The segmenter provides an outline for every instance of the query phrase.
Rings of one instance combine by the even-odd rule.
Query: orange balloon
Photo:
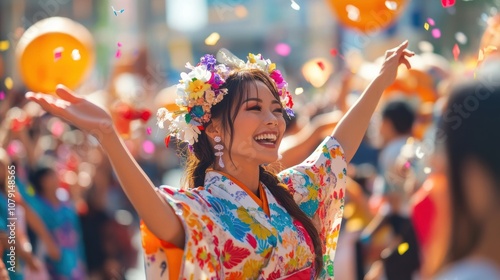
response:
[[[393,22],[394,22],[404,8],[407,0],[328,0],[327,2],[340,23],[347,27],[352,28],[365,33],[382,30],[384,29]]]
[[[56,17],[51,17],[38,22],[26,30],[20,39],[16,49],[16,55],[18,62],[21,77],[28,88],[33,91],[37,92],[54,93],[57,84],[64,84],[70,88],[75,89],[84,79],[89,74],[94,62],[94,56],[93,41],[91,33],[82,25],[68,18]]]
[[[393,84],[387,88],[384,92],[384,96],[387,97],[395,93],[402,93],[409,96],[418,96],[422,102],[434,102],[437,98],[437,94],[434,89],[433,80],[431,75],[423,71],[414,69],[410,69],[399,75]]]

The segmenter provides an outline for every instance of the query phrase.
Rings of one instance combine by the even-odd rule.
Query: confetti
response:
[[[147,140],[143,142],[142,147],[145,153],[148,154],[153,154],[155,151],[155,146],[153,142],[149,140]]]
[[[0,91],[0,100],[4,100],[5,99],[5,95],[4,91]]]
[[[462,32],[457,32],[455,35],[455,39],[461,44],[466,44],[468,40],[467,36]]]
[[[425,153],[423,152],[421,147],[418,147],[415,152],[416,157],[420,159],[422,159],[424,157]]]
[[[54,54],[54,61],[57,61],[62,58],[62,53],[64,50],[64,48],[62,47],[58,47],[56,48],[55,48],[53,52]]]
[[[483,48],[485,55],[492,53],[493,51],[497,51],[498,49],[497,47],[490,45],[488,46],[484,48]]]
[[[121,50],[118,49],[115,55],[115,58],[120,58],[121,56]]]
[[[122,45],[119,41],[117,44],[118,47],[121,47]]]
[[[118,13],[122,14],[125,10],[124,9],[118,10],[120,11],[114,10],[116,9],[112,6],[111,5],[114,14],[115,14],[116,17],[118,14]]]
[[[455,44],[452,51],[455,61],[458,61],[458,57],[460,54],[460,49],[458,45],[459,44]]]
[[[151,127],[147,127],[146,131],[148,135],[151,135],[152,131]]]
[[[337,49],[334,48],[330,50],[330,55],[332,55],[334,57],[338,55],[341,59],[345,60],[345,58],[339,53]]]
[[[325,66],[323,62],[322,61],[318,61],[317,64],[320,68],[323,72],[325,70]]]
[[[165,137],[164,141],[167,148],[168,148],[171,136],[169,135],[166,137]]]
[[[278,55],[286,57],[287,56],[291,53],[291,48],[288,44],[284,43],[278,43],[275,47],[275,51]]]
[[[12,89],[13,87],[13,82],[12,78],[8,77],[7,77],[4,82],[5,85],[8,90]]]
[[[396,11],[398,7],[398,6],[397,2],[393,1],[385,1],[385,5],[388,9],[392,11]]]
[[[423,170],[425,174],[430,174],[431,172],[431,168],[429,167],[425,167]]]
[[[444,8],[448,8],[454,6],[455,4],[455,0],[441,0],[442,5]]]
[[[441,31],[437,28],[436,28],[432,30],[432,36],[437,39],[441,37]]]
[[[398,252],[401,256],[402,255],[407,252],[409,248],[409,244],[406,242],[402,243],[398,246]]]
[[[426,22],[424,25],[424,29],[427,30],[429,30],[429,23]]]
[[[81,59],[81,56],[78,49],[74,49],[72,52],[71,56],[73,60],[77,61]]]
[[[220,34],[216,32],[212,32],[205,40],[205,44],[209,46],[213,46],[216,45],[220,38]]]
[[[295,89],[295,95],[299,95],[303,93],[304,91],[305,90],[301,87],[299,87]]]
[[[297,11],[300,10],[300,6],[293,0],[291,0],[291,8]]]
[[[478,55],[478,62],[482,62],[484,59],[484,51],[481,49],[480,48]]]
[[[435,21],[431,18],[428,18],[427,21],[431,26],[434,26],[435,25]]]
[[[408,160],[404,165],[405,168],[408,169],[411,167],[411,164]]]
[[[9,49],[10,45],[9,41],[7,40],[4,40],[0,41],[0,51],[5,51]]]

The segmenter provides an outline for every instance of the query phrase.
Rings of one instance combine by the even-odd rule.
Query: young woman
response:
[[[500,116],[499,112],[500,104],[500,90],[499,59],[494,59],[488,64],[482,66],[484,71],[479,71],[476,79],[458,87],[452,92],[437,135],[438,144],[443,146],[446,157],[449,182],[449,196],[451,207],[451,236],[448,248],[448,259],[449,265],[445,271],[435,278],[440,280],[451,279],[467,280],[471,279],[500,279],[500,247],[498,240],[500,233],[500,225],[499,221],[500,213],[500,170]]]
[[[168,127],[167,143],[171,135],[189,144],[190,149],[187,170],[187,190],[165,187],[157,190],[126,149],[113,127],[110,115],[91,103],[74,95],[62,85],[56,91],[59,98],[43,94],[27,93],[27,98],[38,103],[47,111],[63,118],[85,131],[95,135],[106,152],[127,195],[144,222],[143,246],[147,257],[147,273],[149,279],[164,279],[181,276],[186,279],[271,279],[291,277],[333,279],[333,262],[342,214],[346,162],[350,161],[362,139],[372,114],[384,89],[394,82],[400,63],[410,67],[407,57],[414,55],[407,48],[408,42],[386,52],[386,58],[379,75],[369,86],[355,106],[345,115],[332,133],[305,162],[275,175],[261,167],[279,159],[278,149],[285,127],[285,114],[291,114],[291,97],[286,88],[287,84],[269,60],[250,54],[247,62],[227,58],[226,64],[218,64],[213,56],[205,55],[197,66],[188,65],[192,72],[181,74],[182,80],[178,87],[178,111],[172,113],[160,108],[158,115],[159,127]],[[169,252],[173,248],[181,251],[182,259],[175,259]]]

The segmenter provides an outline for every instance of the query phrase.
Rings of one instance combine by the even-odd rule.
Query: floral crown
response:
[[[181,72],[181,79],[177,87],[177,95],[176,104],[180,109],[176,111],[170,111],[165,108],[160,108],[157,113],[157,125],[162,129],[167,127],[168,134],[165,140],[167,147],[171,137],[174,137],[184,142],[188,143],[190,147],[198,140],[198,136],[204,128],[204,124],[208,123],[211,118],[211,107],[221,101],[228,92],[227,88],[223,88],[222,86],[232,70],[259,69],[268,74],[270,78],[274,81],[277,87],[282,105],[288,115],[293,116],[292,108],[293,104],[292,97],[287,89],[288,85],[283,78],[281,73],[269,59],[265,59],[260,55],[249,54],[247,62],[243,62],[226,50],[221,50],[218,54],[218,60],[225,62],[217,64],[217,60],[213,55],[207,54],[202,57],[196,67],[187,62],[186,67],[191,70],[189,73]]]

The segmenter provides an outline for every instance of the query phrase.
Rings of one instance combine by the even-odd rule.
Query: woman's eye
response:
[[[283,114],[284,112],[285,111],[281,108],[279,108],[273,111],[276,113],[278,113]]]
[[[247,110],[251,111],[249,110],[255,110],[260,111],[261,109],[261,107],[259,106],[252,106],[247,109]]]

